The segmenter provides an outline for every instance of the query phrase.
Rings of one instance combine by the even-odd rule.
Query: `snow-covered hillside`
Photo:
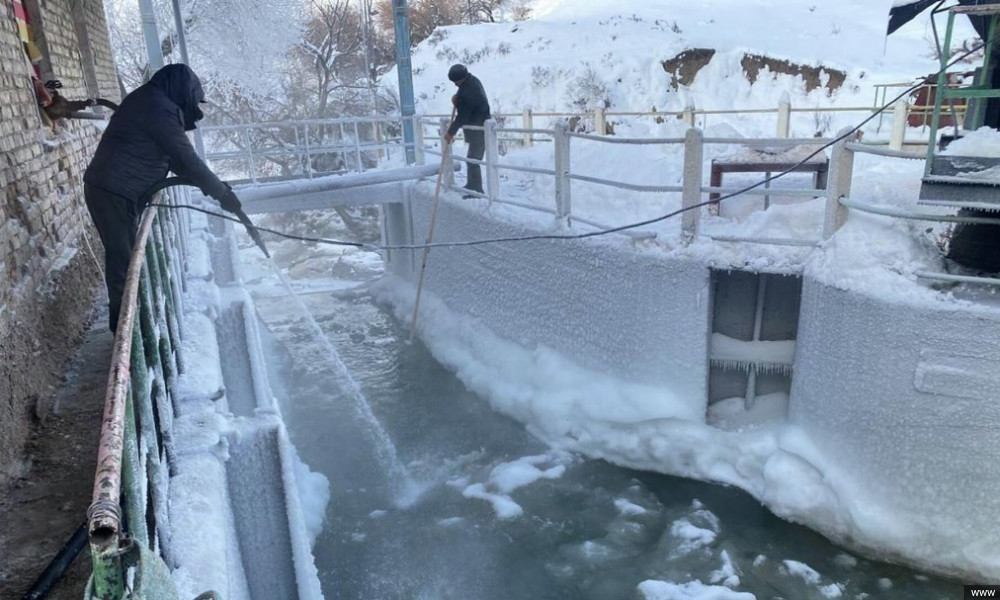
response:
[[[871,106],[875,98],[875,84],[911,81],[936,70],[929,16],[922,16],[887,38],[885,34],[891,0],[708,0],[697,2],[678,0],[538,0],[532,21],[442,27],[414,50],[412,61],[418,114],[447,113],[454,88],[445,76],[450,63],[463,62],[483,81],[495,113],[519,113],[526,107],[538,112],[568,112],[604,105],[610,111],[681,111],[691,102],[699,109],[774,108],[785,91],[796,107]],[[807,90],[803,77],[762,71],[753,85],[747,80],[741,61],[745,54],[756,54],[797,64],[841,70],[847,75],[841,88],[831,94],[824,86]],[[662,63],[691,48],[715,49],[711,62],[690,82],[683,82],[674,90]],[[861,117],[849,113],[818,124],[814,117],[801,114],[793,123],[793,135],[828,133]],[[773,133],[773,115],[761,132],[754,131],[753,119],[741,121],[742,134]],[[970,26],[962,21],[955,37],[959,40],[974,36]],[[385,86],[397,87],[395,71],[384,78]]]

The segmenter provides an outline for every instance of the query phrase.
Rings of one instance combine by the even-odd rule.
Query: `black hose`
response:
[[[95,104],[97,105],[106,107],[112,110],[117,110],[118,104],[104,98],[95,98]]]
[[[22,600],[40,600],[46,597],[63,576],[67,570],[88,542],[88,533],[87,522],[81,524],[71,537],[38,578],[24,596]]]

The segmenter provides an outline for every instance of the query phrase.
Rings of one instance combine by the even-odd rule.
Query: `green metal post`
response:
[[[937,150],[937,139],[942,103],[947,93],[947,66],[949,60],[955,13],[949,11],[945,39],[939,59],[940,69],[938,73],[936,90],[928,144],[924,176],[930,175],[934,157]]]

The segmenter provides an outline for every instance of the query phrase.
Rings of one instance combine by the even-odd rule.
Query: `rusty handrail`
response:
[[[137,300],[145,253],[145,248],[158,210],[150,206],[145,212],[138,230],[127,272],[121,305],[122,309],[115,336],[107,388],[92,503],[88,511],[88,531],[93,555],[114,560],[120,554],[119,544],[122,528],[122,515],[120,502],[126,419],[130,378],[130,366],[133,343],[133,331],[138,310]],[[113,598],[122,596],[123,583],[121,569],[109,569],[102,576],[94,578],[95,594],[100,598]],[[95,561],[95,574],[100,568]]]

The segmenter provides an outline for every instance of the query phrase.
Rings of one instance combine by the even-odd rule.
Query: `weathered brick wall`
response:
[[[19,471],[22,451],[32,418],[45,411],[55,385],[59,383],[70,355],[91,315],[94,293],[101,281],[97,263],[102,260],[101,245],[92,228],[83,198],[82,176],[100,136],[99,122],[80,120],[65,122],[56,133],[42,124],[31,87],[29,68],[18,37],[11,2],[0,3],[0,195],[0,433],[0,484]],[[63,82],[62,94],[71,99],[88,97],[83,58],[90,55],[101,96],[117,101],[119,97],[102,3],[94,0],[77,4],[77,17],[84,16],[85,26],[74,21],[73,0],[48,0],[38,3],[44,40],[54,76]],[[88,54],[81,53],[80,32],[87,37]]]

